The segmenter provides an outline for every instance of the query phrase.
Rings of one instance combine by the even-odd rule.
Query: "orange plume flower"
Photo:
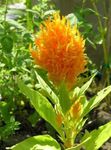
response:
[[[35,41],[35,44],[37,48],[37,50],[31,50],[32,57],[34,58],[36,63],[41,67],[47,71],[48,71],[49,78],[57,85],[61,83],[63,80],[66,84],[66,86],[71,88],[74,84],[78,76],[79,75],[85,71],[86,59],[84,52],[85,47],[84,49],[85,42],[79,32],[77,28],[77,26],[71,27],[70,22],[64,17],[60,17],[59,13],[54,13],[53,18],[52,20],[50,17],[40,26],[40,31]]]

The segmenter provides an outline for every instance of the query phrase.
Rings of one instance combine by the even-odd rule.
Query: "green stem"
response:
[[[106,19],[104,24],[105,26],[106,28],[107,26],[107,34],[105,38],[104,31],[104,27],[103,27],[101,18],[96,5],[95,2],[92,2],[93,7],[94,9],[97,14],[98,21],[100,29],[101,33],[100,31],[103,40],[102,47],[103,45],[104,60],[105,65],[106,67],[103,73],[104,77],[103,75],[103,85],[104,87],[110,85],[110,71],[108,67],[109,63],[109,51],[110,47],[111,35],[111,0],[109,2],[108,20],[108,25],[106,25]],[[107,98],[107,106],[109,107],[111,103],[110,101],[110,97],[108,95]],[[105,12],[105,14],[107,14],[106,9],[105,1],[103,5]]]
[[[109,5],[108,14],[108,18],[107,31],[107,46],[108,54],[110,49],[111,43],[111,0],[109,0]]]
[[[66,135],[66,139],[65,140],[64,145],[66,148],[70,148],[74,146],[74,142],[75,136],[73,132],[74,131],[72,131],[67,134],[69,135]]]
[[[8,0],[6,0],[5,3],[5,8],[4,17],[4,21],[3,24],[4,22],[4,27],[6,27],[6,18],[8,7]],[[6,35],[6,31],[5,29],[5,33]]]
[[[103,30],[104,28],[102,24],[102,23],[98,10],[96,5],[95,2],[92,2],[93,7],[97,15],[99,25],[101,33],[101,34],[103,41],[102,46],[103,46],[104,60],[105,64],[108,64],[108,54],[106,44]]]
[[[86,2],[86,0],[82,0],[82,9],[83,9]]]
[[[6,16],[8,8],[8,0],[6,0],[5,7],[4,17],[4,21],[6,21]]]
[[[107,22],[108,20],[106,16],[108,16],[106,5],[106,1],[105,0],[101,1],[103,2],[103,9],[105,18],[104,19],[104,26],[107,26]]]
[[[70,121],[67,120],[67,122],[65,122],[65,129],[64,127],[65,135],[64,144],[65,148],[70,148],[74,146],[76,135],[77,137],[77,133],[78,133],[76,128],[75,127],[75,123],[74,125],[70,125]],[[74,123],[74,122],[73,121],[73,123]]]
[[[31,12],[29,10],[33,9],[32,8],[32,1],[30,0],[26,0],[27,14],[27,28],[29,31],[32,30],[33,25],[32,22],[32,17],[33,17]]]

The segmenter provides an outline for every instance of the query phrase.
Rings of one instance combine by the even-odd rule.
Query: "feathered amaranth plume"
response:
[[[70,22],[65,18],[67,17],[60,17],[60,14],[57,12],[53,14],[53,19],[49,17],[46,21],[45,20],[41,26],[40,25],[40,30],[36,39],[35,40],[35,44],[37,48],[36,50],[32,50],[31,52],[32,56],[35,60],[36,64],[43,68],[43,69],[47,70],[49,77],[53,82],[53,83],[57,85],[64,81],[64,82],[68,88],[71,88],[74,84],[75,83],[78,76],[79,75],[85,71],[86,59],[84,52],[85,48],[85,46],[84,48],[85,42],[83,38],[78,30],[76,25],[72,27],[71,28]]]

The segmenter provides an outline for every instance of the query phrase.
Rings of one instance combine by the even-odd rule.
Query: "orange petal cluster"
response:
[[[49,18],[45,21],[43,23],[40,27],[40,31],[35,41],[35,46],[36,44],[37,49],[31,51],[32,56],[35,60],[37,64],[38,65],[47,71],[50,79],[57,85],[61,83],[63,81],[65,82],[67,86],[71,88],[74,84],[79,74],[85,71],[86,59],[84,52],[85,47],[84,49],[85,42],[83,38],[80,34],[76,26],[71,27],[70,22],[65,18],[67,17],[60,17],[60,13],[54,13],[53,15],[53,19]]]

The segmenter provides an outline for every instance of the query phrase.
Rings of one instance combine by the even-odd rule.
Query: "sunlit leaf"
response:
[[[98,106],[99,103],[111,92],[111,86],[109,86],[105,88],[104,89],[97,93],[97,95],[90,99],[88,104],[84,110],[84,116],[90,112],[91,110],[97,106]]]
[[[60,150],[60,146],[55,139],[54,140],[51,136],[47,135],[41,135],[37,136],[31,137],[25,140],[24,141],[17,144],[11,147],[12,150]]]
[[[89,133],[90,132],[85,132],[87,133],[83,136],[82,140],[84,143],[84,140],[88,139],[86,138],[90,138],[90,139],[86,141],[83,145],[84,145],[85,150],[98,150],[104,143],[105,142],[111,137],[111,122],[108,123],[100,127],[98,128],[100,129],[94,130],[93,131]]]
[[[41,90],[42,88],[48,97],[49,97],[53,104],[57,104],[59,101],[58,97],[57,96],[53,91],[48,85],[40,76],[40,75],[36,73],[38,72],[35,72],[39,83],[41,88]]]
[[[94,74],[89,81],[88,81],[81,87],[78,95],[80,96],[80,95],[84,94],[84,92],[88,89],[92,82],[95,76],[95,74]]]
[[[27,86],[20,80],[18,81],[18,85],[22,93],[24,94],[29,98],[30,98],[32,104],[41,117],[43,118],[48,122],[60,133],[60,129],[58,127],[56,120],[56,114],[53,107],[49,101],[41,94],[39,92],[32,89]]]

